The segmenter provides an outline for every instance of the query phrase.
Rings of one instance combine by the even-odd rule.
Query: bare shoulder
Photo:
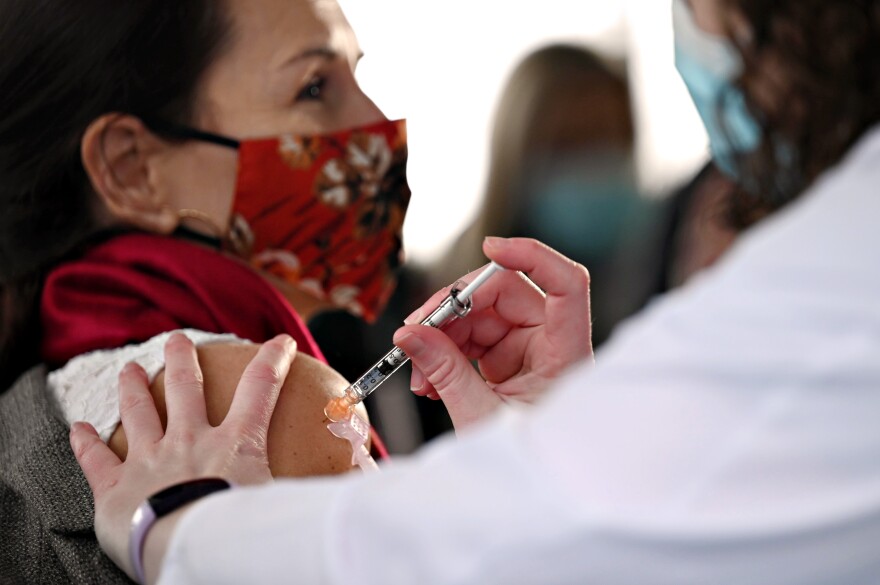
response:
[[[332,436],[326,428],[328,422],[322,410],[330,399],[341,396],[348,384],[345,379],[328,366],[304,354],[297,354],[284,385],[270,425],[268,446],[271,470],[275,476],[299,477],[342,473],[351,469],[351,450],[347,443]],[[205,394],[209,420],[213,424],[219,424],[227,413],[240,377],[258,349],[258,345],[240,345],[218,344],[199,347],[198,352],[205,383]],[[164,375],[160,374],[152,385],[151,390],[164,424],[165,416],[165,396]],[[121,426],[111,438],[110,446],[121,457],[128,451]]]

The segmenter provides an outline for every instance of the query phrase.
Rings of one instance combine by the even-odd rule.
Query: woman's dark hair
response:
[[[798,196],[823,172],[839,162],[848,150],[872,127],[880,121],[880,0],[726,0],[731,11],[740,13],[751,26],[753,34],[745,40],[732,34],[744,56],[745,70],[740,82],[749,104],[764,130],[763,142],[758,151],[740,160],[746,175],[754,179],[754,184],[742,185],[750,193],[732,199],[731,216],[740,224],[750,223],[783,206]]]
[[[39,299],[45,274],[53,265],[79,247],[99,230],[95,212],[97,203],[81,161],[80,144],[88,125],[103,114],[121,111],[146,119],[188,122],[192,115],[197,88],[203,72],[224,47],[230,30],[222,3],[215,0],[3,0],[0,4],[0,170],[0,388],[0,393],[22,372],[39,361]]]

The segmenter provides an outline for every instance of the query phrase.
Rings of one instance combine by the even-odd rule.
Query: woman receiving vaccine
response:
[[[336,2],[311,0],[54,1],[11,0],[0,3],[0,207],[0,519],[0,582],[127,582],[127,578],[102,555],[95,540],[89,490],[67,446],[70,423],[86,420],[121,458],[132,444],[121,424],[116,379],[127,362],[140,364],[162,414],[195,390],[194,381],[182,389],[163,375],[165,340],[192,353],[194,343],[202,362],[207,415],[216,424],[225,419],[238,380],[263,341],[278,354],[300,351],[269,426],[269,460],[273,475],[300,476],[336,474],[351,470],[351,448],[327,432],[322,408],[348,384],[327,366],[303,322],[323,307],[342,307],[369,321],[381,311],[391,291],[401,251],[401,229],[410,195],[405,176],[406,136],[404,123],[389,121],[357,85],[354,74],[361,52],[354,34]],[[265,368],[256,375],[272,378],[281,372]]]

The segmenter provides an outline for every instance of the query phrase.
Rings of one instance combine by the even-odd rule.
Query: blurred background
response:
[[[389,118],[408,118],[410,155],[408,173],[413,196],[405,227],[407,262],[388,310],[376,325],[367,325],[344,313],[324,313],[308,323],[332,366],[353,381],[390,348],[392,335],[407,315],[438,289],[484,264],[480,243],[486,235],[536,237],[588,267],[592,275],[593,344],[599,349],[620,322],[643,308],[652,298],[682,284],[722,255],[737,234],[723,219],[724,202],[735,189],[708,163],[708,138],[674,65],[671,3],[663,0],[543,0],[539,3],[501,3],[485,0],[449,0],[440,8],[410,0],[339,0],[358,35],[365,56],[357,72],[362,86]],[[411,395],[408,370],[391,379],[366,402],[373,422],[393,453],[407,453],[452,427],[441,404]]]
[[[516,67],[529,54],[542,46],[561,42],[578,44],[628,62],[627,75],[632,86],[637,132],[637,166],[640,183],[650,195],[663,195],[694,171],[706,157],[708,142],[697,115],[674,68],[670,1],[662,0],[543,0],[539,2],[498,2],[491,0],[452,0],[439,4],[398,0],[340,0],[366,54],[357,71],[362,86],[390,118],[408,118],[410,146],[409,178],[414,194],[405,232],[409,260],[422,263],[438,259],[478,211],[487,177],[492,122],[506,82]]]

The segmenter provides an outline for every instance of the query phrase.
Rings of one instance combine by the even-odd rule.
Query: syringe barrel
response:
[[[410,360],[402,349],[395,347],[363,375],[350,388],[356,393],[361,401],[373,392],[389,377]],[[441,328],[456,318],[464,308],[459,305],[453,293],[433,312],[420,324],[436,328]]]
[[[378,362],[354,383],[351,387],[362,401],[373,392],[389,377],[410,360],[403,350],[395,346],[383,359]]]

